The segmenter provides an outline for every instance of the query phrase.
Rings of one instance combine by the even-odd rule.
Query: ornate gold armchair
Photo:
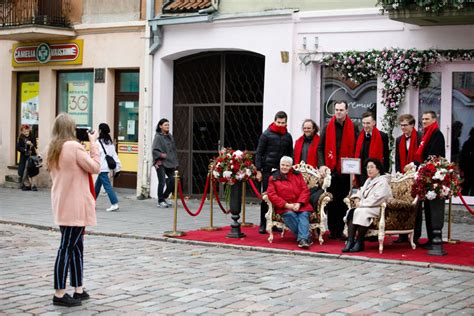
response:
[[[409,234],[409,241],[413,249],[417,248],[413,241],[413,239],[417,209],[417,198],[411,197],[411,188],[414,182],[415,169],[411,169],[404,174],[397,173],[390,181],[390,186],[392,190],[393,198],[381,205],[380,217],[374,218],[372,223],[367,232],[365,237],[378,236],[379,246],[379,253],[383,254],[383,244],[385,235],[390,235]],[[345,202],[349,208],[355,207],[353,201],[346,197]]]
[[[310,216],[310,229],[315,238],[318,235],[319,243],[324,244],[323,236],[327,229],[327,215],[325,209],[326,205],[332,200],[332,194],[325,191],[331,185],[331,178],[330,171],[323,177],[318,170],[302,161],[298,164],[293,166],[293,169],[300,171],[307,184],[309,189],[316,187],[321,187],[324,191],[318,199],[317,208]],[[268,205],[268,211],[266,215],[267,224],[266,229],[269,234],[268,240],[271,244],[273,240],[273,226],[282,229],[281,236],[282,238],[284,236],[285,230],[289,230],[285,224],[282,217],[274,212],[273,206],[269,199],[265,191],[261,196]]]

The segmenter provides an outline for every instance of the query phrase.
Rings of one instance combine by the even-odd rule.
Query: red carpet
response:
[[[279,233],[274,234],[274,240],[271,244],[267,241],[268,235],[262,235],[258,233],[258,226],[250,228],[242,228],[242,232],[246,234],[246,237],[240,239],[232,238],[225,238],[231,227],[225,227],[218,231],[210,232],[198,230],[187,232],[185,236],[178,238],[188,240],[248,246],[282,249],[300,251],[308,251],[317,253],[342,254],[341,250],[344,246],[344,242],[339,240],[331,240],[326,237],[323,246],[315,242],[309,250],[303,250],[297,247],[296,239],[291,232],[286,232],[282,239]],[[370,258],[379,258],[384,259],[446,264],[468,266],[474,266],[474,242],[461,242],[457,244],[444,244],[444,249],[448,254],[445,256],[429,256],[426,250],[418,247],[413,251],[408,243],[402,244],[390,243],[390,237],[386,237],[383,254],[378,254],[378,242],[365,242],[365,251],[347,255],[362,256]]]

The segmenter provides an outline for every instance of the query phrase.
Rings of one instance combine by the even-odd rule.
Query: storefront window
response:
[[[361,121],[362,114],[368,111],[373,112],[376,116],[377,93],[377,83],[376,79],[370,79],[360,84],[356,84],[352,81],[341,78],[339,74],[330,68],[324,67],[323,70],[322,108],[324,112],[322,116],[322,126],[325,126],[330,120],[334,114],[334,105],[337,100],[348,100],[348,105],[349,115],[360,132],[362,128]]]
[[[441,114],[441,73],[437,72],[433,72],[431,73],[427,73],[425,78],[422,83],[419,90],[419,104],[418,127],[421,131],[422,128],[422,122],[421,117],[425,111],[434,111],[439,118]]]
[[[93,87],[93,71],[87,72],[60,72],[58,75],[58,112],[66,112],[74,118],[78,126],[85,126],[92,127],[92,117]]]

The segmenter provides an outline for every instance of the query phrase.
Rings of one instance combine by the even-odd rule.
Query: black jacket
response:
[[[325,157],[326,136],[327,124],[323,129],[321,134],[320,141],[318,147],[318,166],[326,166]],[[335,126],[336,136],[336,151],[337,159],[341,158],[340,157],[340,148],[342,140],[343,129],[344,125],[342,125],[336,122]],[[356,126],[354,124],[354,144],[356,144],[358,133]]]
[[[422,154],[423,161],[427,161],[425,160],[431,155],[439,156],[444,157],[446,156],[445,147],[445,141],[444,137],[442,133],[438,128],[432,135],[430,139],[427,144],[425,144]]]
[[[396,148],[395,159],[395,164],[396,172],[400,172],[403,173],[402,169],[401,171],[400,168],[400,157],[399,146],[401,139],[401,137],[404,137],[403,133],[402,135],[397,138],[396,141],[395,150]],[[417,131],[417,143],[419,147],[422,137],[422,133],[419,131]],[[412,161],[408,162],[409,163]],[[408,156],[408,153],[407,154]]]
[[[366,160],[369,158],[369,154],[370,142],[366,139],[364,139],[359,158],[360,157],[362,165],[361,171],[361,175],[357,176],[358,181],[360,186],[364,184],[367,179],[367,173],[366,169],[364,165]],[[388,139],[388,135],[381,131],[379,131],[382,139],[383,147],[383,162],[384,172],[388,173],[390,165],[390,159]],[[361,133],[365,133],[363,130]]]
[[[281,157],[286,156],[293,157],[293,143],[292,136],[287,132],[286,134],[282,135],[273,132],[269,129],[266,129],[262,134],[259,139],[255,157],[255,163],[257,170],[269,172],[273,168],[279,169],[279,166]]]

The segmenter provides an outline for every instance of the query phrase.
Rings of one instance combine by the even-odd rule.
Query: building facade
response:
[[[275,111],[284,110],[289,114],[289,130],[295,137],[301,134],[301,122],[310,117],[323,127],[333,113],[332,104],[335,99],[348,99],[350,116],[357,122],[363,112],[370,110],[376,112],[379,129],[386,110],[382,103],[382,76],[371,78],[358,84],[340,77],[334,70],[323,65],[322,58],[331,53],[391,48],[425,50],[474,49],[472,17],[463,25],[438,25],[422,26],[393,20],[387,14],[382,15],[375,1],[294,1],[257,2],[253,1],[201,1],[199,6],[193,6],[190,1],[166,1],[160,14],[149,21],[156,39],[149,52],[153,55],[153,126],[162,117],[168,117],[173,124],[173,132],[177,141],[185,187],[190,193],[202,192],[208,159],[222,146],[254,150],[260,133],[272,122]],[[427,70],[429,83],[421,88],[409,88],[398,113],[412,113],[418,119],[424,110],[434,110],[440,117],[440,127],[446,139],[446,151],[449,159],[454,158],[461,145],[466,141],[473,124],[474,61],[468,60],[451,62],[447,61],[430,66]],[[453,136],[453,126],[462,124],[462,130]],[[401,133],[395,128],[394,137]],[[458,144],[455,149],[452,140]]]
[[[145,2],[124,0],[115,1],[64,0],[54,1],[4,1],[0,7],[3,12],[0,27],[0,109],[3,114],[0,119],[0,175],[2,179],[16,172],[17,156],[15,146],[21,124],[28,124],[37,138],[39,152],[44,154],[46,146],[50,140],[52,122],[58,113],[67,112],[74,117],[78,126],[96,129],[101,122],[109,124],[123,167],[124,176],[115,181],[115,186],[137,188],[137,178],[141,177],[139,143],[143,138],[142,111],[145,107],[147,62]],[[50,186],[50,179],[46,170],[42,168],[39,178],[40,187]]]

